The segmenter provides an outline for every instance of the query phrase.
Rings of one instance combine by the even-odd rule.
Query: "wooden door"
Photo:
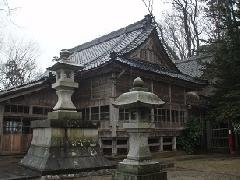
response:
[[[20,134],[3,134],[2,137],[2,148],[1,153],[4,154],[14,154],[25,153],[28,149],[30,145],[32,136],[32,134],[22,134],[18,133]]]

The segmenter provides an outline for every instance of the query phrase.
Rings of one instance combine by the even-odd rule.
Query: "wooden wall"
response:
[[[155,34],[157,33],[152,33],[148,39],[137,49],[131,53],[129,57],[133,59],[135,59],[145,61],[152,63],[161,65],[161,67],[165,67],[166,69],[177,70],[176,66],[174,64],[169,58],[166,53],[164,53],[165,51],[160,43],[159,38],[158,40],[158,35]]]
[[[2,142],[0,150],[0,154],[14,154],[25,153],[28,149],[31,143],[32,135],[33,134],[4,134],[0,137],[2,138]]]
[[[160,82],[154,81],[153,84],[153,93],[154,93],[160,97],[163,101],[168,102],[170,101],[169,86],[170,85],[164,82]]]
[[[11,154],[22,153],[26,152],[31,142],[32,134],[30,127],[30,121],[40,119],[47,119],[47,112],[51,110],[56,103],[57,97],[54,89],[48,87],[38,91],[34,91],[26,95],[21,95],[15,98],[9,98],[9,100],[1,103],[0,107],[0,154]]]
[[[45,88],[39,91],[30,93],[26,95],[19,96],[16,98],[9,99],[6,103],[7,104],[16,104],[29,105],[43,106],[52,107],[56,104],[57,100],[57,96],[55,90],[49,87],[47,88]]]
[[[83,79],[79,81],[79,88],[75,90],[75,92],[72,98],[75,105],[78,109],[79,109],[92,106],[99,106],[108,105],[109,103],[109,99],[111,96],[112,91],[111,86],[112,88],[112,83],[111,74],[108,74],[104,75],[91,78],[85,79]]]
[[[122,76],[118,78],[117,77],[116,86],[116,95],[117,97],[124,93],[129,91],[130,88],[132,88],[133,81],[133,77],[125,75]]]

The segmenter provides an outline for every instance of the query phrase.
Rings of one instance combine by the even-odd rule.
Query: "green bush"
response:
[[[192,119],[187,122],[185,128],[182,133],[177,139],[177,142],[178,148],[184,150],[186,153],[191,154],[195,153],[197,150],[200,144],[200,139],[201,133],[200,126],[197,120],[196,119]]]

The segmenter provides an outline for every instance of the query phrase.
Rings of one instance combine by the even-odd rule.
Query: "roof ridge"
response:
[[[123,28],[121,28],[115,31],[113,31],[105,35],[99,37],[91,41],[87,42],[84,43],[73,48],[69,49],[70,52],[79,51],[89,48],[93,46],[109,40],[115,38],[124,34],[126,34],[135,30],[142,28],[146,25],[150,24],[152,24],[147,22],[152,22],[153,17],[152,16],[148,14],[149,15],[145,15],[144,19],[141,20],[127,26]]]

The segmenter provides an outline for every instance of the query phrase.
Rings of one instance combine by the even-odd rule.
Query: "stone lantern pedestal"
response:
[[[112,164],[100,154],[100,148],[97,144],[98,127],[90,122],[83,122],[81,113],[76,111],[76,108],[71,100],[74,89],[78,87],[78,83],[74,82],[74,71],[82,68],[70,63],[68,60],[69,52],[62,52],[61,56],[59,61],[51,67],[49,69],[56,72],[56,82],[51,86],[56,89],[58,100],[52,112],[48,112],[48,119],[44,120],[32,121],[31,126],[33,129],[33,136],[30,148],[25,156],[21,161],[20,164],[26,167],[40,171],[43,175],[64,174],[77,173],[83,171],[89,171],[101,169],[112,168]]]
[[[164,104],[164,102],[151,92],[147,92],[147,89],[143,87],[144,83],[139,77],[134,80],[134,87],[130,91],[119,96],[113,104],[118,107],[122,107],[128,109],[130,113],[130,117],[129,121],[123,124],[123,128],[126,130],[129,135],[129,151],[126,159],[119,163],[116,171],[113,177],[114,180],[167,180],[167,173],[163,171],[160,163],[158,162],[152,161],[152,156],[148,144],[148,138],[154,127],[155,126],[151,123],[150,112],[152,107],[157,106]]]

